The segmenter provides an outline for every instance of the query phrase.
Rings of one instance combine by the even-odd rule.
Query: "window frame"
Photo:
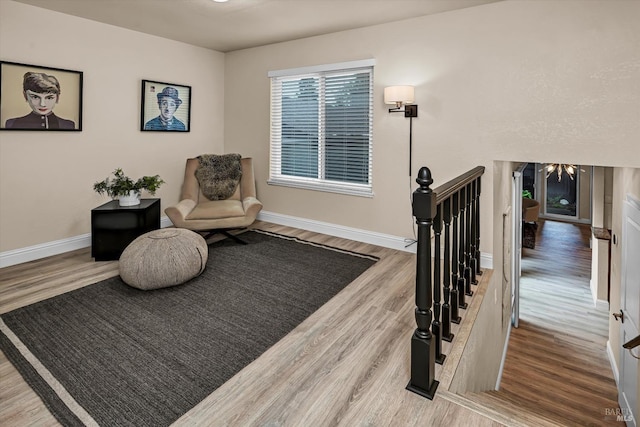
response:
[[[268,73],[271,87],[270,92],[270,172],[267,184],[367,197],[373,197],[373,182],[372,178],[373,160],[373,82],[375,59],[364,60],[272,71]],[[369,74],[368,125],[368,159],[367,183],[323,179],[326,174],[326,165],[323,160],[324,152],[328,143],[325,134],[326,127],[324,109],[325,88],[324,83],[324,78],[340,75],[358,74],[365,72]],[[319,80],[318,106],[318,178],[289,175],[282,175],[282,82],[311,77]]]

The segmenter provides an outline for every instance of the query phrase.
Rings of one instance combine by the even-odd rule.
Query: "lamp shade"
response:
[[[414,101],[414,86],[393,86],[384,88],[384,100],[385,104],[395,104],[393,105],[412,104]]]

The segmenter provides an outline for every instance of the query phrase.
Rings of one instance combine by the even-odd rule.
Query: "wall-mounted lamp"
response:
[[[418,117],[418,110],[417,105],[413,105],[415,99],[413,86],[392,86],[384,88],[384,100],[385,104],[390,104],[395,105],[395,108],[390,108],[388,112],[404,112],[406,117]],[[404,105],[404,111],[402,108]]]
[[[409,176],[412,177],[412,170],[411,166],[412,162],[412,118],[417,117],[418,115],[418,106],[414,104],[415,99],[413,86],[392,86],[384,88],[384,100],[385,104],[390,104],[395,105],[395,108],[390,108],[388,113],[400,112],[404,112],[404,116],[410,118],[409,151]]]

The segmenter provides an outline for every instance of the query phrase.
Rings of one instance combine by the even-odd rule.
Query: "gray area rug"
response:
[[[376,258],[333,250],[282,236],[252,231],[241,235],[248,245],[240,245],[227,239],[210,245],[207,268],[202,275],[180,286],[151,291],[142,291],[130,287],[116,277],[27,306],[2,315],[0,347],[62,425],[98,424],[104,426],[165,426],[172,423],[283,337],[342,289],[375,263]],[[56,386],[56,381],[67,391],[71,399]],[[18,350],[21,345],[27,346],[28,352]],[[55,380],[46,380],[48,371]]]

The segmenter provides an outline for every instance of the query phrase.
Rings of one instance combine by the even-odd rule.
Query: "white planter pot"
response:
[[[133,190],[126,196],[120,196],[119,199],[119,205],[122,206],[135,206],[140,204],[140,193]]]

